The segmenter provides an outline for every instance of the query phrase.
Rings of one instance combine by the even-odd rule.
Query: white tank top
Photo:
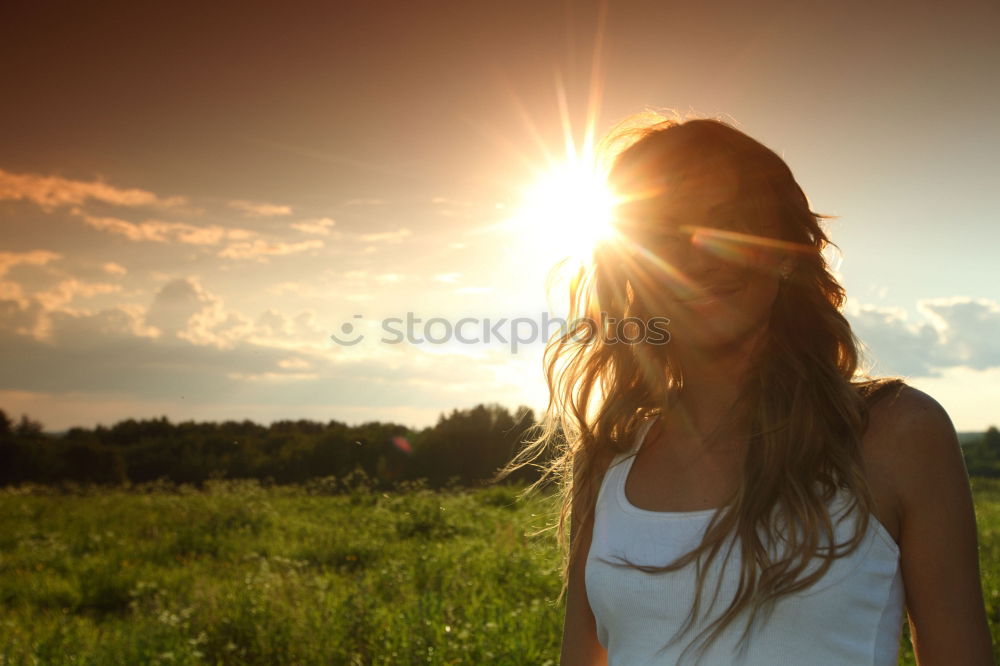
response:
[[[636,563],[661,566],[696,547],[715,510],[684,512],[655,512],[634,507],[625,496],[625,482],[638,448],[655,418],[640,427],[632,450],[615,457],[603,479],[597,500],[592,540],[585,568],[586,592],[595,618],[599,642],[608,651],[608,666],[675,665],[693,637],[729,606],[738,584],[740,552],[734,547],[724,570],[715,606],[711,602],[727,550],[725,544],[707,571],[700,620],[669,649],[656,653],[686,621],[695,595],[695,562],[675,572],[653,574],[603,563],[599,558],[615,561],[621,555]],[[742,657],[737,651],[739,639],[746,625],[745,614],[737,618],[705,652],[700,664],[711,666],[850,665],[896,666],[905,600],[897,544],[873,514],[864,540],[850,555],[835,559],[825,575],[810,588],[780,599],[768,619],[763,619]],[[855,514],[846,512],[846,490],[830,503],[836,543],[842,544],[853,535]],[[684,664],[695,663],[699,652],[694,647],[686,652]]]

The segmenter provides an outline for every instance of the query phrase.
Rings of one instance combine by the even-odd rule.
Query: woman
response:
[[[564,521],[572,515],[563,591],[567,597],[561,664],[895,664],[905,604],[919,664],[993,664],[979,576],[975,516],[964,462],[949,416],[933,398],[896,380],[860,376],[857,341],[841,311],[845,296],[821,254],[829,241],[789,169],[774,152],[722,121],[639,116],[620,124],[602,143],[614,156],[608,179],[617,196],[616,236],[595,249],[593,266],[581,270],[570,285],[571,321],[581,324],[551,342],[545,353],[550,396],[541,436],[513,460],[506,472],[557,446],[560,453],[545,470],[564,479],[557,537],[565,551]],[[654,317],[669,318],[669,339],[650,334]]]

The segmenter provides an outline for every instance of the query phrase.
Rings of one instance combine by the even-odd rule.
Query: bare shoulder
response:
[[[902,384],[895,390],[887,392],[887,395],[872,406],[871,415],[873,423],[877,418],[882,425],[889,424],[897,427],[902,426],[927,425],[934,421],[939,422],[945,421],[950,427],[950,419],[942,405],[930,395],[907,384]]]
[[[900,456],[913,459],[914,455],[919,458],[946,455],[958,444],[957,434],[946,410],[935,398],[909,385],[904,384],[871,406],[869,417],[869,432],[872,438],[873,455],[891,455],[898,463]]]
[[[909,494],[927,492],[928,483],[948,472],[953,478],[967,479],[956,431],[946,410],[934,397],[906,384],[871,406],[869,417],[869,428],[865,438],[866,454],[884,474],[899,502],[904,506]]]
[[[981,590],[976,514],[967,471],[956,431],[946,410],[928,394],[905,385],[899,391],[875,403],[870,410],[870,454],[892,487],[899,511],[899,542],[907,611],[918,664],[992,664],[990,633]]]
[[[863,451],[869,479],[882,521],[898,543],[906,525],[927,518],[926,501],[936,496],[940,499],[949,498],[949,504],[957,508],[965,505],[970,492],[964,460],[955,429],[945,408],[933,397],[909,385],[903,384],[888,390],[870,406],[868,428],[863,437]]]

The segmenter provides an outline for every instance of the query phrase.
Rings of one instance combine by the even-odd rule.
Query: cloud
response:
[[[239,312],[227,309],[220,298],[209,292],[195,278],[179,278],[170,281],[159,290],[146,314],[145,322],[154,327],[166,338],[181,340],[200,346],[211,346],[223,349],[232,348],[253,335],[255,328],[250,319]]]
[[[933,317],[937,317],[942,333],[942,342],[953,365],[960,365],[977,370],[983,370],[1000,366],[1000,305],[987,299],[954,298],[926,300],[920,303],[921,310]]]
[[[227,206],[242,211],[245,217],[261,217],[284,216],[291,215],[293,211],[291,207],[286,205],[279,205],[261,202],[256,202],[244,200],[236,200],[228,202]]]
[[[278,362],[278,366],[284,369],[298,369],[305,370],[313,367],[313,363],[301,358],[291,358],[287,359],[284,359]]]
[[[35,250],[27,252],[0,252],[0,277],[4,276],[12,267],[20,264],[39,265],[43,266],[52,261],[62,258],[62,254],[46,250]]]
[[[196,280],[189,278],[173,279],[164,285],[155,296],[146,316],[146,322],[165,334],[173,336],[186,330],[192,317],[203,310],[216,304],[217,299],[210,295]]]
[[[119,292],[123,289],[121,285],[108,283],[89,283],[73,278],[63,280],[52,289],[37,293],[33,296],[40,302],[45,309],[52,310],[63,308],[79,297],[88,298],[99,295]]]
[[[431,203],[436,206],[436,213],[442,216],[449,217],[468,217],[474,204],[471,202],[453,199],[442,196],[436,196],[431,199]]]
[[[182,401],[219,409],[235,403],[291,409],[313,406],[378,409],[402,406],[436,409],[452,405],[471,388],[493,386],[493,370],[485,365],[470,366],[466,357],[444,354],[424,355],[409,347],[382,345],[354,357],[332,344],[311,310],[291,316],[268,309],[255,321],[225,307],[221,300],[193,278],[178,278],[163,286],[149,306],[121,305],[96,312],[47,311],[37,300],[24,307],[13,301],[0,301],[0,392],[30,394],[46,399],[58,395],[81,395],[132,404],[158,400]],[[32,334],[42,319],[48,319],[47,337]]]
[[[52,267],[47,266],[53,262],[64,258],[62,254],[45,250],[35,250],[28,252],[17,253],[5,252],[0,253],[0,278],[6,277],[13,268],[19,266],[36,266],[45,267],[46,276],[44,280],[34,280],[34,293],[29,296],[32,287],[23,280],[19,282],[12,279],[0,280],[0,299],[14,301],[24,308],[33,300],[45,311],[64,308],[77,299],[122,292],[122,285],[105,282],[92,282],[72,276],[62,266]],[[115,264],[105,264],[103,272],[115,274],[119,269],[123,273],[125,269]],[[40,284],[51,285],[47,288],[40,288]]]
[[[290,225],[292,228],[305,233],[317,235],[330,235],[330,228],[335,224],[334,220],[327,218],[319,218],[311,220],[303,220]]]
[[[12,281],[0,280],[0,301],[9,301],[17,303],[22,307],[26,307],[29,302],[29,300],[25,294],[23,287],[18,283]]]
[[[247,229],[222,227],[217,225],[205,226],[194,225],[186,223],[151,220],[135,223],[113,217],[99,217],[83,214],[85,224],[95,229],[122,236],[134,242],[154,242],[163,243],[176,242],[195,245],[214,245],[226,240],[242,240],[254,237],[256,233]]]
[[[186,204],[186,198],[177,196],[162,198],[149,191],[135,188],[127,189],[119,188],[100,181],[79,181],[56,176],[44,176],[36,174],[17,174],[0,169],[0,200],[26,200],[35,203],[48,212],[59,206],[74,205],[81,205],[90,200],[127,207],[148,206],[162,208],[180,207]]]
[[[300,343],[304,341],[322,342],[324,349],[327,343],[327,332],[318,325],[315,313],[310,310],[304,311],[293,317],[289,317],[270,308],[263,313],[256,320],[252,339],[255,343],[268,346],[285,348],[289,347],[289,342]]]
[[[30,300],[26,295],[23,286],[17,282],[3,279],[12,268],[19,265],[44,266],[51,262],[62,259],[62,254],[46,250],[34,250],[27,252],[0,252],[0,300],[6,300],[17,303],[21,308],[28,307]]]
[[[443,274],[438,274],[434,276],[431,280],[448,284],[454,284],[461,277],[461,273],[447,273]]]
[[[114,262],[107,262],[102,265],[102,270],[109,274],[121,276],[127,274],[127,269],[119,264]]]
[[[386,242],[397,243],[413,235],[409,229],[401,228],[395,231],[369,233],[359,235],[360,239],[366,242]]]
[[[911,323],[904,310],[868,305],[860,305],[847,314],[853,330],[863,343],[870,359],[882,373],[922,376],[935,376],[939,374],[936,369],[947,362],[941,355],[942,351],[940,337],[936,328],[928,323]]]
[[[355,198],[345,201],[343,205],[348,206],[375,206],[385,204],[384,200],[376,198]]]
[[[855,332],[867,348],[868,354],[882,372],[921,377],[939,377],[944,368],[965,367],[978,370],[1000,367],[1000,305],[990,300],[959,297],[948,299],[928,299],[918,302],[917,309],[927,320],[922,322],[910,322],[904,310],[868,305],[851,305],[846,312]]]
[[[36,301],[25,299],[22,303],[17,299],[5,299],[0,301],[0,330],[8,331],[19,336],[27,336],[33,338],[40,338],[39,329],[39,324],[45,311],[41,304]]]
[[[249,242],[243,242],[231,244],[218,253],[219,257],[234,259],[254,259],[259,261],[266,262],[269,256],[289,255],[313,249],[319,249],[325,246],[323,240],[315,239],[293,243],[281,242],[271,242],[259,239]]]
[[[227,244],[217,252],[217,256],[230,259],[253,259],[263,262],[270,256],[287,255],[325,247],[324,240],[314,239],[292,243],[280,241],[269,241],[262,239],[258,233],[248,229],[225,227],[217,225],[202,226],[181,222],[151,220],[135,223],[113,217],[100,217],[83,214],[85,223],[95,229],[122,236],[134,242],[177,243],[201,246]]]

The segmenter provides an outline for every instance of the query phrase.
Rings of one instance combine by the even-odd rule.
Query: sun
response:
[[[616,201],[604,175],[586,159],[569,160],[553,166],[539,175],[534,182],[524,189],[519,211],[514,220],[517,233],[524,234],[523,240],[541,255],[556,260],[566,258],[585,261],[589,259],[596,244],[611,237],[613,230],[612,220]]]

